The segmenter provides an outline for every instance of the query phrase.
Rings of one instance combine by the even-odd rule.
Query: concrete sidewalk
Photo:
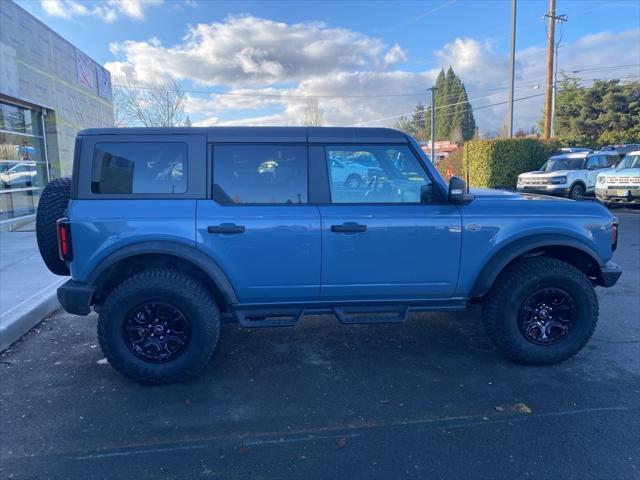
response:
[[[52,274],[47,268],[40,257],[37,246],[34,223],[30,223],[14,231],[0,231],[0,351],[4,350],[32,328],[43,318],[60,307],[56,297],[56,291],[58,286],[66,281],[68,277],[63,277]]]

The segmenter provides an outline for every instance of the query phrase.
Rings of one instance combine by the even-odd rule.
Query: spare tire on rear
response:
[[[56,225],[56,221],[65,216],[71,192],[71,178],[59,178],[53,180],[45,187],[39,201],[36,218],[36,234],[39,251],[42,258],[45,264],[52,273],[59,275],[66,276],[70,274],[67,264],[59,257]]]

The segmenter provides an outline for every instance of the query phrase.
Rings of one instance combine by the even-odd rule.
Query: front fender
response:
[[[477,276],[474,282],[471,290],[470,297],[475,298],[483,296],[490,288],[493,283],[506,266],[514,260],[530,251],[547,247],[565,247],[577,249],[590,256],[597,265],[602,266],[602,263],[596,251],[590,246],[584,242],[572,237],[566,235],[550,234],[536,234],[522,237],[507,243],[497,250],[485,265]]]

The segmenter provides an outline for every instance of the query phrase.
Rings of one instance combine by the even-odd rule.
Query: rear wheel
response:
[[[598,303],[596,294],[590,282],[584,274],[571,265],[556,259],[545,257],[537,257],[520,260],[508,267],[500,276],[483,302],[483,321],[487,332],[494,344],[513,360],[520,363],[537,365],[558,363],[576,354],[588,341],[596,326],[598,315]]]
[[[66,215],[66,211],[70,199],[71,187],[71,178],[59,178],[53,180],[45,187],[39,201],[36,217],[36,235],[38,247],[42,258],[45,264],[50,271],[55,274],[65,276],[70,274],[67,264],[59,257],[56,225],[56,221]]]
[[[576,200],[581,198],[583,197],[585,193],[585,189],[583,185],[579,183],[577,183],[571,187],[569,194],[569,198]]]
[[[109,363],[121,373],[141,383],[150,384],[165,384],[185,381],[193,377],[205,367],[215,348],[220,331],[220,318],[218,309],[210,292],[196,280],[177,271],[160,269],[141,272],[131,277],[115,288],[105,301],[98,320],[98,336],[101,348]]]

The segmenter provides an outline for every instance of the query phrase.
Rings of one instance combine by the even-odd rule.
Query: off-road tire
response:
[[[153,269],[136,274],[124,281],[109,294],[100,312],[98,321],[97,334],[102,351],[107,360],[116,370],[140,383],[147,384],[167,384],[183,382],[195,376],[205,367],[212,356],[219,336],[220,326],[220,317],[219,310],[212,295],[207,288],[195,279],[178,271],[166,269]],[[145,300],[166,302],[179,308],[190,322],[190,338],[184,350],[179,356],[164,363],[154,363],[144,360],[133,354],[127,346],[123,333],[126,316],[130,311]]]
[[[550,257],[533,257],[519,260],[511,265],[500,275],[483,301],[482,310],[484,326],[492,342],[508,357],[518,363],[533,365],[555,364],[570,358],[583,348],[594,332],[598,317],[598,300],[593,287],[587,277],[579,270],[565,262]],[[572,296],[576,307],[575,324],[565,336],[548,345],[539,345],[528,340],[518,327],[518,313],[522,304],[529,295],[538,289],[547,287],[561,288]]]
[[[68,276],[70,273],[68,266],[59,256],[56,226],[56,221],[65,216],[70,198],[71,190],[71,178],[59,178],[51,181],[44,189],[39,201],[36,217],[36,234],[37,242],[40,254],[46,266],[52,273],[63,276]]]
[[[579,183],[575,183],[571,188],[569,194],[569,198],[576,200],[581,199],[585,194],[585,189],[583,185]]]

